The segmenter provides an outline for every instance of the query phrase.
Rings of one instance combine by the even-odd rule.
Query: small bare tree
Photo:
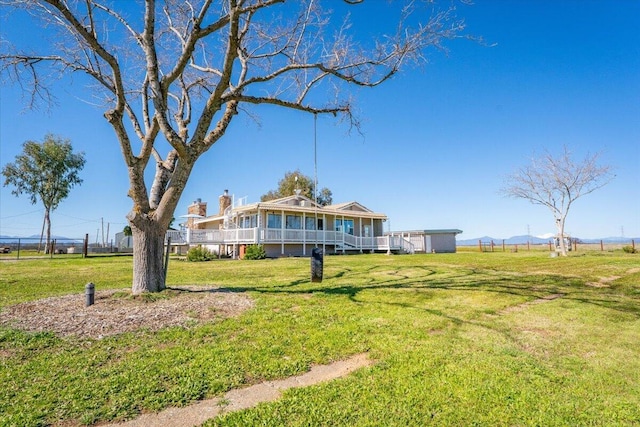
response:
[[[385,34],[360,36],[350,22],[349,13],[360,13],[373,4],[359,0],[156,0],[126,1],[92,0],[0,0],[3,10],[25,11],[40,19],[50,42],[18,50],[5,43],[0,54],[0,71],[28,89],[32,104],[40,99],[50,100],[49,83],[57,70],[61,75],[72,73],[88,76],[90,91],[77,93],[101,97],[105,104],[104,116],[113,128],[127,167],[133,206],[128,216],[134,239],[133,293],[164,289],[163,246],[165,233],[196,161],[224,135],[234,117],[250,106],[264,104],[316,114],[342,115],[352,125],[358,126],[347,87],[375,87],[393,77],[404,65],[425,63],[428,48],[441,49],[443,40],[460,36],[464,25],[454,15],[453,6],[439,11],[431,0],[404,0],[389,4],[396,15],[386,13],[385,18],[393,22],[393,33]],[[148,166],[155,167],[155,177],[149,188],[144,173]],[[79,91],[77,84],[68,90]]]
[[[567,251],[565,240],[565,223],[570,208],[575,200],[604,186],[614,178],[610,166],[597,164],[601,154],[586,155],[582,161],[576,161],[572,158],[572,154],[565,145],[562,152],[559,156],[555,156],[546,151],[541,157],[534,157],[529,165],[521,168],[507,177],[502,192],[506,196],[525,199],[534,204],[543,205],[550,209],[554,217],[561,254],[566,257]]]

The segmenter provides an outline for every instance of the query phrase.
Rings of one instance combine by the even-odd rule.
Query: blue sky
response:
[[[454,228],[464,230],[460,238],[468,239],[488,235],[499,239],[524,234],[540,235],[555,231],[550,211],[523,200],[505,198],[498,192],[506,175],[528,162],[529,157],[546,149],[556,153],[566,144],[578,157],[602,151],[602,161],[615,167],[616,179],[605,187],[576,201],[567,219],[567,231],[577,237],[640,236],[640,32],[640,1],[520,1],[478,1],[474,6],[460,6],[457,13],[466,20],[468,34],[483,36],[485,45],[461,39],[447,43],[448,54],[433,52],[427,66],[406,70],[382,87],[354,90],[365,136],[351,133],[333,117],[318,117],[317,141],[319,186],[331,188],[335,203],[355,200],[375,211],[387,214],[391,230]],[[0,165],[14,160],[25,140],[41,140],[48,131],[71,140],[76,150],[85,152],[87,163],[82,173],[83,181],[52,215],[52,233],[69,237],[96,236],[102,222],[110,224],[110,235],[126,226],[125,216],[131,207],[126,170],[112,130],[103,118],[101,110],[82,101],[75,94],[80,81],[69,79],[58,91],[58,104],[50,111],[24,111],[24,100],[18,87],[0,86]],[[174,216],[185,214],[187,205],[198,197],[209,202],[210,212],[217,210],[218,196],[225,190],[252,203],[275,186],[286,171],[297,169],[313,176],[313,116],[271,107],[254,108],[260,119],[259,125],[244,114],[236,117],[225,137],[199,160]],[[5,186],[0,189],[0,235],[27,236],[41,232],[42,206],[30,204],[27,197],[15,198]],[[13,21],[2,21],[3,31],[13,32]],[[375,16],[356,16],[375,23]]]

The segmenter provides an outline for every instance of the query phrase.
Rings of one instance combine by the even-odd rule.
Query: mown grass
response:
[[[0,328],[0,425],[88,424],[135,417],[138,413],[181,405],[220,394],[232,388],[304,372],[315,363],[326,363],[366,350],[377,363],[346,378],[306,388],[288,390],[280,400],[209,421],[209,426],[285,425],[289,426],[524,425],[640,425],[640,256],[621,252],[580,254],[566,258],[550,258],[546,252],[470,253],[400,256],[370,255],[325,257],[324,282],[309,283],[309,260],[296,258],[258,261],[171,262],[168,279],[169,285],[213,285],[252,296],[257,306],[240,317],[192,327],[128,333],[100,340],[56,337],[48,333],[28,333]],[[86,282],[94,282],[99,289],[127,288],[131,279],[131,258],[92,258],[6,262],[0,263],[0,307],[49,296],[82,292]]]

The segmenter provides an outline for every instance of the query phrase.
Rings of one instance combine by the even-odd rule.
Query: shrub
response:
[[[192,248],[187,252],[187,261],[196,262],[208,261],[214,259],[215,254],[206,248],[200,245]]]
[[[244,259],[250,260],[254,260],[265,259],[266,257],[266,253],[263,246],[261,245],[250,245],[248,246],[247,246],[245,254]]]
[[[630,245],[627,245],[622,248],[622,250],[626,253],[637,253],[637,251],[634,247]]]

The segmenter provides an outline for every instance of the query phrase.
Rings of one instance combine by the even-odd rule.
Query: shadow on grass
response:
[[[439,271],[428,266],[414,265],[415,266],[396,267],[390,270],[377,266],[372,266],[356,272],[347,268],[325,278],[325,284],[313,284],[308,280],[300,279],[284,284],[267,287],[221,287],[218,292],[254,292],[268,294],[311,294],[318,293],[333,296],[345,296],[355,303],[367,303],[358,296],[364,292],[372,290],[429,290],[479,292],[486,292],[513,295],[524,299],[528,302],[556,299],[559,294],[561,299],[574,301],[584,304],[588,304],[640,317],[640,304],[637,298],[621,294],[610,288],[594,288],[586,286],[584,280],[565,276],[550,274],[520,274],[500,272],[493,270],[470,269],[450,267]],[[361,284],[340,284],[335,281],[363,282]],[[425,309],[423,307],[413,307],[407,303],[407,308]]]

